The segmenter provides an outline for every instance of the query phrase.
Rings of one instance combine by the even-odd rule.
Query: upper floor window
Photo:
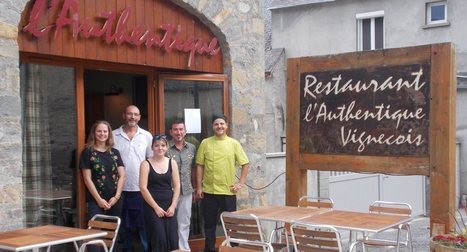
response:
[[[357,34],[358,42],[357,49],[358,51],[367,50],[371,50],[380,49],[384,48],[384,11],[377,11],[373,12],[356,14],[357,24]]]
[[[435,24],[439,24],[446,23],[447,21],[447,2],[445,1],[438,1],[436,2],[430,2],[426,4],[426,24],[428,25]]]

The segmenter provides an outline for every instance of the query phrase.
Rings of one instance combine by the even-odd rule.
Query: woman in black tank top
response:
[[[180,189],[180,181],[177,163],[173,160],[165,157],[168,147],[168,143],[165,135],[154,135],[152,146],[154,156],[142,162],[140,169],[140,190],[145,201],[145,221],[147,225],[148,238],[150,250],[154,252],[161,252],[170,251],[178,249],[178,226],[175,211],[177,206]]]

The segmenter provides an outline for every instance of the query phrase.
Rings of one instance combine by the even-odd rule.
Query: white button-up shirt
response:
[[[147,157],[151,157],[153,154],[151,147],[152,141],[152,135],[147,131],[139,127],[133,138],[130,140],[128,136],[124,131],[122,127],[114,130],[113,133],[114,141],[115,143],[114,148],[118,149],[121,155],[125,168],[125,174],[126,176],[123,191],[140,191],[139,186],[139,177],[140,165]]]

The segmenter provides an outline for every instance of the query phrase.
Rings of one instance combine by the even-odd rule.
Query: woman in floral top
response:
[[[114,143],[110,124],[105,121],[98,121],[93,124],[87,140],[86,148],[82,152],[80,159],[80,166],[85,184],[88,190],[87,201],[88,219],[97,214],[103,214],[117,216],[121,216],[122,204],[120,197],[122,192],[125,176],[123,163],[119,151],[111,147]]]

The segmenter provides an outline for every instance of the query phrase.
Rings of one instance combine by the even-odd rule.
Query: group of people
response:
[[[249,168],[249,160],[239,142],[227,136],[228,121],[224,115],[213,115],[212,124],[214,135],[203,140],[198,149],[192,144],[185,141],[186,129],[183,119],[172,122],[169,132],[171,137],[170,142],[165,135],[153,135],[138,126],[141,117],[139,109],[133,105],[129,105],[123,113],[124,124],[113,132],[109,123],[105,121],[97,121],[92,126],[84,149],[80,158],[80,167],[87,190],[87,210],[89,219],[96,214],[102,214],[120,216],[122,220],[120,239],[123,251],[133,251],[132,233],[137,232],[141,246],[144,251],[162,252],[176,250],[190,251],[188,240],[190,230],[191,208],[193,200],[201,200],[202,215],[204,220],[205,251],[215,251],[216,227],[220,211],[236,211],[236,193],[244,186]],[[236,165],[241,165],[240,178],[236,177]]]

